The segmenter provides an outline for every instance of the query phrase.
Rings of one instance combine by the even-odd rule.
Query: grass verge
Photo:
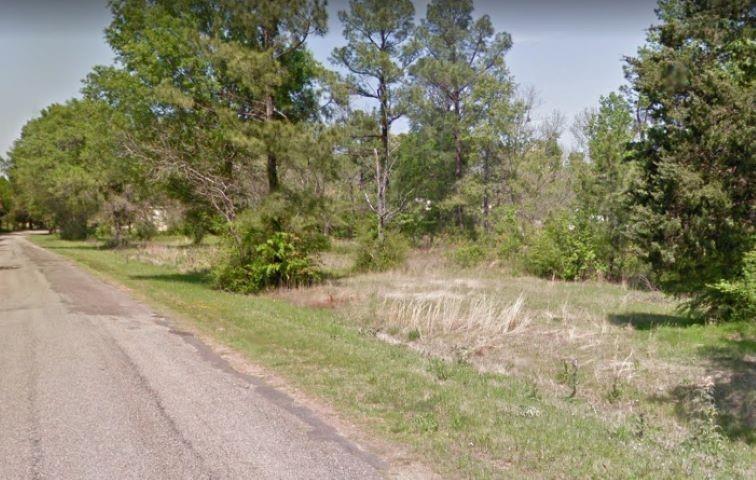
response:
[[[641,414],[619,422],[604,418],[580,400],[542,395],[531,382],[512,376],[480,373],[466,362],[445,362],[425,357],[409,349],[381,342],[370,331],[353,326],[333,311],[295,306],[283,300],[231,294],[212,290],[206,277],[197,273],[182,273],[171,267],[132,261],[118,252],[93,248],[89,243],[60,241],[53,237],[31,237],[35,243],[66,256],[130,288],[157,305],[168,308],[195,323],[200,330],[288,379],[293,385],[332,404],[337,410],[369,431],[405,445],[446,478],[749,478],[754,449],[744,442],[732,441],[720,433],[710,418],[701,417],[701,427],[682,441],[671,441]],[[683,334],[674,341],[686,341]]]

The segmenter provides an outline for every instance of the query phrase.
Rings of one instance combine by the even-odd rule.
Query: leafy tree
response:
[[[59,229],[63,238],[82,238],[87,235],[90,224],[100,212],[115,225],[117,243],[121,242],[121,230],[131,222],[143,184],[141,167],[121,150],[115,133],[118,129],[118,119],[104,102],[85,100],[73,100],[61,105],[53,105],[42,112],[41,116],[27,123],[23,129],[21,137],[14,145],[9,156],[9,174],[15,190],[20,193],[18,200],[33,217]]]
[[[444,152],[453,152],[453,164],[454,180],[460,183],[468,166],[471,148],[469,137],[471,128],[481,121],[487,110],[485,100],[481,106],[479,87],[489,90],[498,87],[508,91],[511,87],[511,81],[503,59],[512,44],[510,35],[503,32],[496,34],[489,16],[484,15],[477,19],[472,18],[473,0],[433,0],[428,6],[427,15],[417,30],[413,47],[419,58],[410,71],[417,88],[413,97],[414,105],[412,119],[415,128],[431,127],[442,139],[439,143]],[[462,209],[460,204],[456,208],[458,225],[462,224]]]
[[[179,196],[188,200],[200,198],[230,222],[244,209],[256,204],[267,194],[282,187],[282,164],[292,169],[297,162],[308,163],[314,144],[320,140],[319,132],[302,123],[314,118],[319,113],[316,80],[322,69],[304,47],[308,35],[324,33],[326,20],[323,2],[316,0],[245,1],[239,0],[196,1],[192,0],[155,1],[119,0],[112,3],[114,18],[106,33],[110,44],[117,54],[121,69],[99,69],[90,79],[90,93],[128,110],[133,120],[142,124],[138,138],[131,139],[133,148]]]
[[[734,280],[742,275],[745,254],[754,247],[754,185],[756,181],[756,163],[753,152],[753,140],[756,136],[753,81],[756,44],[753,40],[754,11],[752,2],[745,0],[722,1],[708,0],[661,0],[657,12],[662,23],[649,29],[647,45],[640,49],[636,57],[627,59],[626,73],[646,122],[645,134],[632,148],[640,173],[632,195],[638,237],[663,288],[672,293],[702,295],[715,282]]]
[[[586,157],[580,162],[575,162],[577,206],[585,218],[594,223],[607,243],[607,248],[603,249],[608,256],[605,260],[607,267],[607,274],[613,278],[619,278],[632,273],[629,268],[633,262],[634,252],[629,251],[630,241],[630,220],[627,195],[632,176],[632,164],[627,161],[629,147],[636,133],[636,125],[629,102],[616,92],[600,98],[598,110],[587,111],[578,119],[575,135],[582,140]]]
[[[469,140],[472,151],[471,156],[471,170],[465,182],[461,184],[472,196],[467,198],[467,204],[477,204],[481,213],[483,230],[489,234],[492,227],[490,219],[492,209],[501,205],[504,187],[511,187],[515,179],[507,167],[513,164],[507,147],[518,133],[518,122],[529,107],[525,103],[514,98],[514,86],[512,82],[492,75],[484,75],[477,82],[472,92],[472,101],[476,106],[479,121],[472,125],[469,135]]]
[[[528,229],[540,226],[557,211],[572,207],[574,196],[571,170],[565,160],[563,151],[558,142],[563,130],[564,118],[558,111],[543,119],[539,125],[534,125],[530,122],[534,100],[528,96],[517,99],[513,107],[513,115],[508,129],[501,138],[497,176],[499,180],[493,193],[494,202],[493,207],[497,223],[501,220],[508,221],[509,212],[514,211],[520,227],[521,236]],[[505,214],[502,219],[500,213]]]
[[[391,127],[404,113],[399,105],[397,91],[401,86],[405,76],[405,70],[410,59],[404,55],[402,50],[413,30],[414,6],[410,0],[350,0],[350,11],[339,11],[339,17],[344,25],[344,35],[348,43],[343,47],[334,49],[332,56],[334,62],[346,68],[349,72],[347,79],[352,94],[377,102],[378,108],[372,119],[377,128],[371,127],[369,119],[362,119],[362,129],[365,133],[354,135],[363,141],[358,144],[369,151],[373,139],[378,139],[378,144],[371,149],[374,160],[374,179],[376,190],[374,203],[366,196],[371,208],[377,216],[377,235],[382,241],[386,225],[397,212],[389,207],[388,192],[395,157],[391,143]]]
[[[8,222],[9,215],[13,209],[13,201],[11,185],[9,180],[0,174],[0,230],[2,230],[4,223]],[[0,165],[3,165],[3,159],[0,157]]]

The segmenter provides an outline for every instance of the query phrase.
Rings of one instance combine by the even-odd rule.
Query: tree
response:
[[[344,35],[348,42],[346,46],[334,50],[332,56],[334,62],[344,67],[350,72],[347,81],[354,95],[377,102],[378,108],[373,118],[378,128],[378,133],[357,134],[362,140],[377,139],[379,144],[372,149],[372,156],[374,160],[375,202],[371,202],[367,194],[368,203],[377,216],[378,238],[382,240],[386,226],[397,211],[389,207],[388,192],[395,157],[391,143],[391,127],[404,113],[398,104],[397,91],[401,86],[405,76],[404,70],[411,59],[403,55],[402,50],[413,30],[414,8],[410,0],[350,0],[350,11],[339,11],[339,17],[344,25]],[[367,142],[360,142],[363,147]]]
[[[662,287],[675,294],[701,295],[714,283],[738,278],[743,270],[745,254],[754,248],[754,201],[756,178],[756,163],[753,152],[753,140],[756,136],[753,81],[756,46],[753,41],[754,12],[752,2],[745,0],[720,1],[710,0],[661,0],[657,12],[661,23],[649,30],[647,45],[641,48],[636,57],[627,59],[626,74],[646,123],[643,135],[634,145],[633,154],[640,171],[632,194],[637,236]]]
[[[319,132],[305,124],[319,115],[319,98],[316,81],[322,70],[304,46],[309,35],[324,33],[326,22],[324,3],[319,0],[217,0],[213,1],[177,0],[167,1],[119,0],[112,3],[114,18],[106,34],[122,68],[97,70],[90,78],[90,93],[126,109],[133,122],[142,126],[130,143],[133,153],[152,166],[158,178],[173,186],[186,199],[201,199],[231,223],[239,212],[260,202],[264,196],[282,189],[282,167],[291,168],[298,161],[306,161]]]
[[[411,70],[412,77],[418,88],[413,100],[418,104],[413,110],[412,121],[416,128],[431,127],[443,138],[441,146],[445,151],[452,150],[454,179],[459,183],[466,172],[471,148],[469,139],[470,131],[481,119],[486,110],[484,101],[481,107],[481,96],[476,95],[476,89],[482,84],[487,84],[489,90],[497,84],[505,90],[511,89],[511,80],[502,58],[512,45],[510,34],[502,32],[495,34],[489,15],[473,20],[473,0],[433,0],[428,6],[427,15],[418,29],[414,41],[414,48],[419,58]],[[461,205],[456,205],[457,221],[460,226],[463,222]]]
[[[630,242],[630,217],[627,202],[627,194],[632,176],[632,165],[628,160],[628,150],[637,130],[629,102],[618,93],[612,93],[607,96],[602,96],[597,110],[587,111],[578,119],[575,128],[576,137],[581,141],[585,156],[581,162],[575,162],[577,206],[586,220],[592,222],[606,240],[606,258],[607,274],[613,278],[622,278],[626,273],[627,262],[632,262],[632,254],[628,250]]]
[[[18,201],[32,217],[60,230],[63,238],[84,238],[97,214],[102,214],[114,225],[117,243],[122,243],[121,230],[132,221],[131,215],[137,208],[144,186],[141,166],[121,150],[116,133],[119,129],[117,116],[104,102],[85,100],[72,100],[62,105],[53,105],[44,110],[41,116],[25,124],[20,139],[16,141],[9,155],[9,176],[18,195]]]
[[[529,112],[529,107],[525,102],[514,98],[514,84],[508,79],[504,81],[495,75],[482,75],[472,90],[471,101],[475,106],[479,120],[472,124],[468,136],[471,149],[471,174],[463,184],[474,193],[474,201],[480,208],[484,233],[490,233],[492,227],[490,217],[492,209],[502,203],[502,193],[505,188],[512,188],[515,179],[508,167],[513,163],[508,146],[517,138],[521,119]]]
[[[13,209],[13,201],[10,181],[4,176],[0,175],[0,230],[2,230],[4,223],[8,221],[8,217]],[[0,157],[0,166],[5,162]]]

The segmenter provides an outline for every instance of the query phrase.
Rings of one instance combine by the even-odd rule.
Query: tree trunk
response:
[[[376,175],[376,186],[377,190],[376,195],[376,212],[378,219],[377,232],[378,240],[382,242],[384,239],[384,233],[387,215],[386,198],[386,181],[387,177],[381,156],[376,149],[374,151]]]
[[[270,146],[268,146],[267,159],[267,169],[266,167],[268,181],[269,193],[272,193],[278,190],[279,184],[277,166],[277,156],[270,150]],[[274,114],[274,101],[273,96],[269,94],[266,97],[265,103],[266,111],[266,122],[272,122]]]
[[[114,217],[114,230],[115,228],[114,243],[116,248],[120,248],[122,244],[122,228],[119,214],[115,212]]]
[[[387,197],[387,193],[389,180],[390,151],[389,144],[390,127],[389,129],[387,88],[383,78],[380,78],[379,93],[381,103],[380,107],[381,139],[381,145],[382,151],[380,155],[375,150],[377,193],[376,207],[378,218],[378,237],[379,241],[383,241],[388,214]]]
[[[459,94],[456,94],[454,102],[454,109],[456,118],[452,134],[455,148],[455,179],[458,183],[462,179],[463,173],[463,161],[462,142],[460,134],[461,114],[460,107]],[[456,218],[458,227],[462,228],[464,223],[463,212],[462,206],[458,205],[456,208]]]
[[[483,182],[484,186],[482,203],[483,213],[483,226],[486,233],[490,233],[489,212],[489,202],[490,204],[489,195],[490,173],[489,161],[488,154],[484,152],[483,175]]]

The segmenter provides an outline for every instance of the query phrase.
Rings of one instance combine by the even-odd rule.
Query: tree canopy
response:
[[[357,238],[362,252],[357,268],[380,269],[400,262],[406,245],[427,246],[439,241],[457,247],[466,260],[487,258],[536,275],[566,279],[602,278],[654,286],[692,300],[691,305],[711,318],[735,318],[753,305],[754,191],[754,9],[747,0],[659,0],[657,21],[636,56],[625,59],[626,87],[603,96],[596,107],[577,117],[573,130],[580,142],[569,151],[559,142],[567,123],[560,113],[536,118],[536,94],[518,85],[505,60],[513,44],[510,34],[496,30],[489,15],[478,15],[473,1],[431,0],[423,13],[409,0],[351,0],[338,15],[344,37],[331,54],[331,68],[316,61],[308,46],[312,37],[326,34],[328,22],[324,0],[113,0],[106,38],[117,57],[114,66],[96,66],[84,81],[83,98],[50,106],[26,125],[4,163],[8,180],[0,176],[0,213],[6,225],[36,222],[73,239],[95,234],[120,245],[137,235],[155,230],[156,213],[173,215],[164,227],[191,234],[197,242],[209,231],[224,238],[224,256],[214,268],[219,287],[249,292],[272,285],[311,283],[319,278],[315,258],[336,237]]]

